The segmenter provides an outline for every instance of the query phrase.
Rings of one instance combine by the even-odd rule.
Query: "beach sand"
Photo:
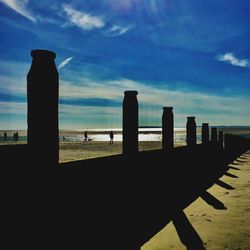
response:
[[[88,159],[106,156],[121,154],[122,152],[122,142],[113,142],[115,143],[110,145],[108,141],[102,142],[92,141],[88,141],[90,142],[60,142],[59,161],[60,162],[64,162],[80,160]],[[150,150],[161,149],[163,144],[159,141],[154,141],[152,142],[139,142],[139,151],[145,151]],[[176,142],[175,147],[183,145],[183,143],[181,142]]]
[[[224,175],[220,180],[234,188],[234,190],[229,190],[215,184],[210,188],[207,191],[225,205],[226,209],[218,210],[210,206],[203,200],[199,198],[184,210],[184,212],[192,226],[203,242],[205,249],[210,250],[250,250],[250,166],[250,150],[247,153],[242,155],[237,161],[230,165],[232,167],[228,172],[238,177],[239,178],[234,178]],[[140,249],[145,250],[166,250],[171,249],[178,250],[187,249],[182,243],[172,222],[171,222]]]

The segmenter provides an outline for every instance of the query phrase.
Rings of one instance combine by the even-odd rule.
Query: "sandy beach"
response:
[[[106,156],[120,154],[122,153],[122,142],[113,142],[115,143],[110,145],[108,141],[104,142],[97,142],[91,141],[89,142],[60,142],[59,161],[63,162],[88,159]],[[142,151],[159,149],[162,147],[162,143],[158,141],[154,141],[156,142],[139,142],[139,151]],[[182,144],[184,143],[180,142],[175,144],[176,148],[178,146],[184,145]]]
[[[208,192],[221,202],[221,209],[216,209],[208,204],[201,198],[199,198],[184,210],[185,215],[193,228],[193,232],[203,243],[204,249],[211,250],[250,250],[250,194],[249,190],[250,186],[250,151],[248,151],[230,165],[231,167],[228,172],[233,175],[229,176],[224,175],[220,180],[228,185],[226,189],[216,184],[207,190]],[[145,250],[169,250],[167,249],[181,250],[188,249],[181,241],[174,224],[171,222],[140,249]]]

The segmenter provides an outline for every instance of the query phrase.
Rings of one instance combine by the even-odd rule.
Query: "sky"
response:
[[[27,129],[27,118],[26,77],[31,65],[30,51],[34,49],[46,49],[56,52],[55,62],[60,76],[59,121],[60,129],[111,128],[118,128],[122,126],[122,103],[125,90],[137,90],[139,106],[139,126],[161,126],[162,107],[172,105],[175,119],[175,126],[184,127],[188,116],[195,116],[197,125],[207,121],[211,126],[226,125],[250,125],[250,1],[242,0],[95,0],[45,0],[41,1],[29,0],[0,0],[0,129]]]

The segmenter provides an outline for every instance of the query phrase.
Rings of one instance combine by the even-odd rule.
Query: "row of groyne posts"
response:
[[[138,153],[138,106],[137,99],[138,91],[125,91],[124,94],[125,94],[123,104],[123,154],[128,155],[133,155]],[[225,133],[225,135],[223,131],[219,131],[216,127],[211,127],[211,137],[210,134],[209,123],[202,123],[201,132],[201,139],[202,145],[207,146],[215,147],[221,150],[225,150],[228,155],[232,155],[233,152],[238,153],[249,146],[249,139],[244,138],[236,135]],[[166,152],[171,152],[174,147],[174,122],[173,107],[163,107],[162,122],[162,150]],[[195,115],[187,117],[186,130],[186,145],[190,148],[194,147],[197,143],[197,128],[195,119]]]
[[[123,153],[128,155],[138,153],[138,105],[136,96],[138,95],[138,91],[125,91],[124,94],[125,94],[123,102]],[[171,151],[174,147],[174,122],[173,107],[163,107],[162,122],[162,149],[166,151]],[[224,147],[224,136],[223,131],[219,131],[219,135],[215,126],[211,130],[211,140],[210,138],[209,127],[209,123],[202,123],[202,144],[208,145],[210,142],[217,145]],[[197,143],[197,129],[194,115],[187,118],[186,129],[186,143],[188,147],[194,147]],[[230,136],[227,133],[225,136],[226,137]]]
[[[37,160],[38,158],[41,163],[58,164],[59,160],[59,141],[58,118],[59,82],[59,77],[54,60],[56,56],[54,52],[43,50],[34,50],[30,53],[33,58],[30,70],[27,76],[28,116],[28,140],[29,158]],[[123,155],[128,156],[138,154],[138,118],[139,114],[137,97],[138,91],[125,91],[123,103]],[[211,128],[211,141],[209,134],[209,123],[202,123],[202,144],[213,144],[225,149],[227,152],[235,151],[237,147],[241,150],[241,145],[246,145],[246,139],[236,136],[228,134],[223,135],[222,131],[217,132],[217,128]],[[162,149],[166,151],[171,151],[174,147],[174,119],[172,107],[164,107],[162,118]],[[186,142],[188,147],[196,146],[197,141],[195,116],[187,117],[186,132]],[[42,155],[46,157],[40,157]]]

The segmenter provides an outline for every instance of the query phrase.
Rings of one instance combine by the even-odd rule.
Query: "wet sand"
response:
[[[230,164],[231,168],[228,172],[233,175],[229,176],[224,175],[220,180],[225,183],[228,184],[227,189],[216,184],[207,190],[213,196],[221,203],[221,206],[216,209],[210,205],[209,205],[201,198],[199,198],[183,211],[194,229],[192,235],[195,235],[196,240],[200,239],[203,243],[204,249],[211,250],[250,250],[250,165],[250,150],[235,161],[234,164]],[[171,222],[161,231],[141,248],[143,250],[166,250],[171,249],[178,250],[187,249],[184,244],[187,243],[182,237],[182,243],[173,222]],[[193,250],[198,248],[189,248]],[[184,235],[188,233],[184,231]]]

